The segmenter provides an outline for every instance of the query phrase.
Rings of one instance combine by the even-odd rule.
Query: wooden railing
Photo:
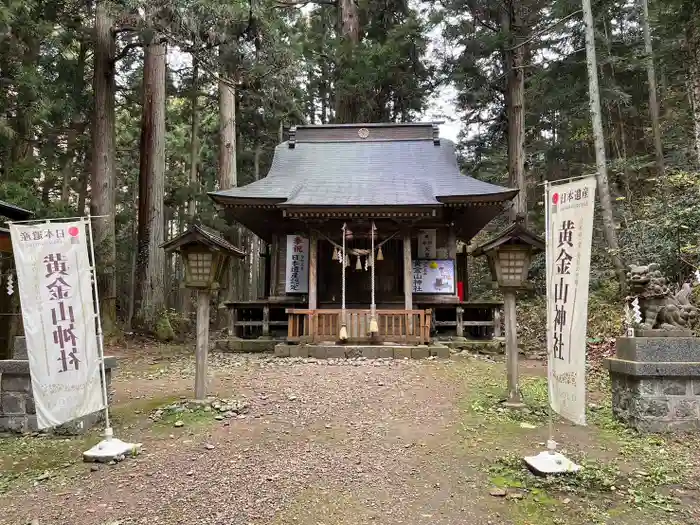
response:
[[[427,344],[430,339],[430,330],[431,314],[430,310],[376,310],[379,333],[372,336],[370,332],[371,309],[345,309],[348,342],[389,342],[411,344]],[[324,342],[335,342],[339,340],[343,311],[339,309],[322,309],[318,310],[298,309],[287,309],[288,319],[288,341],[306,341],[315,343]]]

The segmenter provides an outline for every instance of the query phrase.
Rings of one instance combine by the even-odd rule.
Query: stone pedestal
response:
[[[37,431],[36,409],[32,389],[28,359],[13,359],[11,360],[0,360],[0,432],[13,432],[17,433],[32,432]],[[79,420],[73,421],[52,429],[51,433],[70,435],[83,433],[104,420],[104,412],[100,411],[85,416]],[[105,357],[105,372],[108,393],[110,392],[111,376],[117,364],[115,357]],[[17,345],[15,345],[15,355],[17,355]]]
[[[663,432],[677,430],[700,430],[700,338],[684,336],[673,336],[667,333],[657,334],[653,331],[643,331],[646,337],[618,338],[616,344],[616,356],[605,361],[610,374],[612,386],[612,407],[614,415],[629,426],[644,432]]]

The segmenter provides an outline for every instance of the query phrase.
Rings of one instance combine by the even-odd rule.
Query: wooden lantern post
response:
[[[206,385],[209,337],[210,308],[211,292],[219,288],[219,283],[231,257],[244,258],[246,253],[232,245],[217,231],[200,225],[193,225],[184,233],[162,245],[166,253],[176,252],[180,254],[183,260],[185,271],[185,286],[197,290],[196,350],[195,351],[196,370],[195,375],[195,398],[199,400],[206,399]]]
[[[514,408],[523,407],[519,386],[518,361],[519,355],[517,333],[516,296],[517,291],[529,288],[527,278],[530,264],[533,254],[544,249],[544,241],[521,226],[520,222],[515,222],[493,239],[478,247],[473,251],[473,255],[486,255],[489,261],[489,265],[492,275],[504,297],[504,308],[506,343],[507,389],[506,406]]]

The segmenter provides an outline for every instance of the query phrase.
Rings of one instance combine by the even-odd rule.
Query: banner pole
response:
[[[97,265],[95,257],[94,242],[91,217],[89,214],[86,219],[84,218],[89,234],[89,244],[90,250],[93,291],[95,299],[95,305],[94,309],[96,317],[97,337],[102,388],[103,401],[105,405],[105,439],[110,440],[113,436],[113,428],[112,430],[109,414],[109,407],[106,376],[104,353],[104,340],[102,327],[99,294],[97,282]]]
[[[546,291],[546,305],[547,311],[546,318],[547,326],[546,330],[547,358],[548,367],[549,367],[550,353],[551,309],[549,302],[550,298],[551,270],[550,250],[552,245],[551,233],[550,196],[550,191],[551,185],[550,181],[545,181],[544,185],[545,199],[545,233]],[[549,384],[549,370],[548,373],[548,435],[547,448],[550,454],[554,454],[556,449],[556,442],[554,438],[553,412],[552,405],[552,393]]]
[[[91,219],[91,215],[82,218],[89,232],[89,243],[90,255],[92,259],[91,266],[93,289],[95,304],[94,310],[96,317],[97,338],[103,398],[105,406],[105,428],[104,437],[106,438],[82,454],[85,461],[107,461],[124,459],[127,454],[137,455],[141,448],[141,443],[127,443],[115,437],[109,416],[109,408],[104,353],[104,340],[102,328],[98,286],[97,281],[97,263],[95,257],[94,243]]]

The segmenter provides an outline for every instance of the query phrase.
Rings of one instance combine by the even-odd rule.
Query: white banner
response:
[[[596,180],[592,177],[550,187],[546,197],[548,205],[548,233],[546,242],[547,268],[547,309],[548,381],[551,408],[563,417],[578,425],[586,425],[586,387],[585,377],[586,355],[588,291],[595,198]]]
[[[38,427],[42,429],[59,425],[105,408],[102,392],[99,355],[90,261],[88,255],[88,240],[85,220],[69,222],[47,222],[28,225],[11,223],[10,228],[28,356]]]
[[[285,291],[288,293],[297,293],[301,294],[308,293],[309,281],[309,271],[308,267],[309,261],[309,239],[298,235],[287,235],[286,266],[286,276]]]

